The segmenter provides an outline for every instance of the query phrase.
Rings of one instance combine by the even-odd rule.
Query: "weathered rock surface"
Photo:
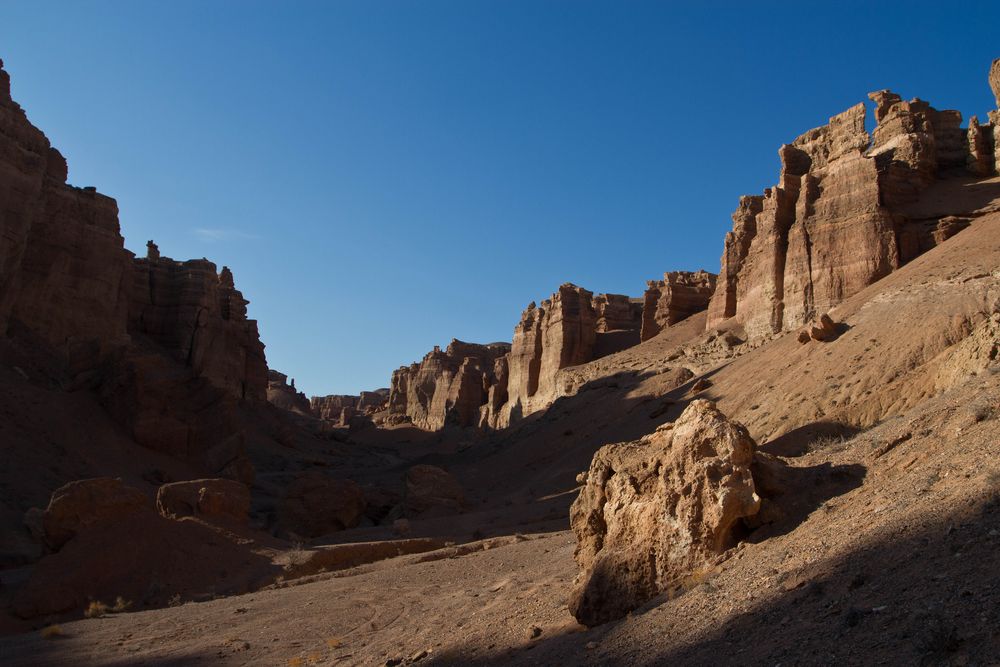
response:
[[[131,333],[148,337],[164,348],[179,361],[238,398],[263,400],[267,397],[268,377],[263,345],[260,341],[256,321],[247,318],[246,301],[234,286],[232,274],[226,266],[218,274],[214,264],[206,260],[179,262],[161,256],[150,240],[147,258],[135,260],[130,292],[129,327]]]
[[[662,280],[647,282],[642,311],[641,340],[645,341],[659,333],[664,327],[672,325],[706,309],[715,290],[717,275],[701,270],[696,272],[666,272]]]
[[[968,225],[963,219],[943,220],[943,216],[923,217],[909,212],[908,206],[937,181],[953,177],[986,176],[998,173],[995,152],[996,112],[991,112],[992,123],[981,127],[976,118],[963,130],[959,111],[939,111],[920,99],[905,101],[887,89],[869,95],[876,105],[876,127],[871,135],[865,130],[865,104],[857,105],[833,117],[828,124],[805,133],[779,150],[782,166],[778,184],[760,196],[743,197],[733,217],[733,229],[726,237],[719,280],[710,304],[707,326],[712,328],[733,317],[753,339],[801,327]]]
[[[251,499],[249,488],[245,484],[227,479],[199,479],[165,484],[159,487],[156,498],[156,507],[161,516],[174,519],[190,516],[202,517],[208,519],[219,518],[240,522],[246,522],[249,515]]]
[[[620,617],[654,596],[669,589],[733,545],[735,529],[741,519],[756,514],[760,505],[751,473],[755,444],[744,427],[727,419],[709,400],[694,400],[673,424],[667,424],[640,441],[605,446],[596,454],[587,473],[585,486],[571,508],[571,524],[578,541],[575,557],[581,569],[568,605],[578,621],[591,626]]]
[[[340,426],[349,426],[352,418],[358,415],[363,416],[371,416],[387,409],[390,396],[390,388],[382,388],[371,391],[363,391],[358,395],[339,395],[313,396],[310,400],[312,414],[321,419],[331,421]],[[397,417],[402,416],[397,412]]]
[[[448,425],[464,427],[478,425],[480,418],[480,407],[487,402],[489,387],[495,383],[494,368],[496,360],[506,354],[510,348],[506,343],[494,343],[483,345],[464,342],[454,339],[443,352],[437,345],[421,362],[397,369],[393,374],[388,401],[389,417],[402,417],[421,428],[436,430]]]
[[[162,257],[151,241],[146,258],[137,260],[123,245],[116,202],[93,189],[68,186],[66,162],[11,98],[8,74],[0,69],[0,235],[0,337],[15,323],[37,344],[48,345],[66,374],[65,389],[95,391],[109,412],[139,444],[169,453],[209,473],[252,479],[252,470],[242,452],[242,431],[235,401],[264,399],[267,385],[266,365],[255,322],[246,318],[246,302],[235,288],[228,268],[218,273],[207,259],[181,263]]]
[[[57,550],[80,532],[102,523],[116,521],[151,508],[150,500],[139,490],[125,485],[120,479],[104,477],[74,481],[62,486],[53,493],[42,518],[45,539],[50,548]]]
[[[287,375],[273,370],[268,370],[267,400],[273,405],[282,409],[305,415],[313,415],[313,409],[310,401],[303,393],[296,390],[293,378],[289,384]]]
[[[464,492],[458,481],[448,472],[438,467],[430,465],[416,465],[408,469],[405,479],[404,511],[409,516],[430,516],[455,513],[461,509],[465,502]]]
[[[284,532],[303,538],[311,538],[357,526],[363,517],[366,506],[365,496],[361,487],[351,480],[331,478],[319,472],[305,472],[290,483],[278,508],[278,524]]]
[[[127,285],[131,254],[126,250],[119,230],[116,201],[89,188],[76,188],[66,184],[68,171],[65,159],[28,120],[22,108],[10,98],[10,81],[0,62],[0,212],[0,332],[3,336],[12,317],[60,349],[72,339],[96,340],[106,347],[127,341]]]

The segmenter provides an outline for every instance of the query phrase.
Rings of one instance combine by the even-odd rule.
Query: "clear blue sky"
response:
[[[126,246],[140,254],[151,237],[174,259],[206,257],[231,267],[260,327],[270,366],[293,375],[308,394],[345,393],[387,385],[391,371],[454,337],[472,341],[509,340],[522,308],[569,280],[597,292],[641,294],[645,280],[675,269],[718,269],[723,237],[740,194],[758,192],[777,181],[777,147],[883,87],[982,117],[993,105],[987,82],[989,63],[1000,54],[1000,2],[728,3],[485,1],[421,2],[58,2],[1,0],[0,50],[18,100],[69,161],[71,183],[92,186],[118,199]]]

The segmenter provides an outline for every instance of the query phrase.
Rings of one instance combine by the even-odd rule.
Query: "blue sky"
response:
[[[940,3],[673,3],[560,1],[348,2],[58,2],[1,0],[0,55],[12,77],[13,96],[70,161],[70,182],[117,197],[127,247],[140,254],[151,237],[174,259],[204,257],[231,267],[260,327],[270,366],[290,374],[307,394],[348,393],[387,385],[392,370],[455,338],[483,342],[509,340],[522,308],[569,280],[595,291],[641,295],[646,280],[675,269],[718,269],[724,235],[740,194],[757,193],[777,180],[777,147],[883,87],[983,118],[994,102],[986,81],[989,63],[1000,54],[1000,2],[966,2],[945,10]]]

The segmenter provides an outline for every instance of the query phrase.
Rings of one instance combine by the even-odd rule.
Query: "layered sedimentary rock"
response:
[[[437,346],[419,362],[399,369],[393,373],[388,400],[388,417],[408,421],[422,428],[436,430],[448,425],[461,426],[476,426],[480,419],[480,408],[487,400],[490,386],[495,383],[494,367],[497,359],[508,353],[510,346],[505,343],[493,343],[486,345],[467,343],[454,339],[444,351]]]
[[[4,334],[12,317],[58,348],[63,348],[69,340],[95,340],[105,347],[127,342],[127,281],[131,255],[125,248],[118,224],[116,201],[89,188],[76,188],[66,184],[68,171],[65,159],[28,120],[22,108],[10,98],[10,81],[0,62],[0,236],[0,335]]]
[[[289,382],[287,375],[274,370],[268,370],[267,400],[273,405],[282,409],[305,415],[314,415],[310,400],[301,392],[297,391],[293,379]]]
[[[640,339],[644,341],[656,335],[665,327],[670,326],[706,309],[715,290],[717,275],[701,270],[696,272],[677,271],[664,273],[663,280],[648,281],[643,301]]]
[[[351,418],[356,415],[370,416],[387,408],[390,392],[390,388],[382,388],[372,391],[363,391],[358,395],[339,395],[313,396],[310,400],[312,414],[316,417],[343,425],[349,425]]]
[[[581,570],[569,599],[569,609],[581,623],[593,626],[622,616],[656,595],[668,590],[734,544],[734,530],[741,519],[757,514],[761,503],[750,471],[756,445],[744,427],[727,419],[710,400],[693,400],[676,421],[637,442],[608,445],[597,452],[586,475],[586,483],[571,510],[571,524],[578,541],[575,557]]]
[[[936,180],[957,176],[997,174],[995,151],[996,112],[990,112],[994,122],[983,127],[975,120],[963,130],[959,111],[939,111],[920,99],[906,101],[885,89],[869,95],[876,105],[876,126],[871,136],[865,129],[866,107],[861,103],[832,118],[828,124],[804,134],[779,150],[782,167],[778,184],[760,196],[743,197],[733,217],[733,230],[726,236],[720,276],[709,306],[708,328],[734,317],[752,337],[761,337],[799,327],[967,226],[969,220],[907,217],[906,210]]]
[[[226,266],[217,274],[215,264],[206,260],[175,261],[162,256],[150,240],[146,259],[135,259],[130,288],[129,331],[149,337],[196,373],[239,398],[263,400],[267,397],[268,377],[263,345],[260,341],[256,321],[247,318],[247,301],[235,287],[232,274]]]
[[[32,344],[40,344],[64,366],[66,388],[93,390],[110,413],[140,444],[176,456],[209,473],[249,480],[254,475],[245,456],[237,399],[263,399],[266,391],[266,365],[254,322],[246,318],[246,302],[235,288],[228,268],[217,274],[213,265],[205,260],[181,263],[161,257],[152,243],[147,258],[138,260],[124,248],[114,200],[91,189],[68,186],[66,162],[11,98],[8,75],[0,68],[0,337],[17,327]]]

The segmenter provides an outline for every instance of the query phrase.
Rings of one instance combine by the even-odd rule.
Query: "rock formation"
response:
[[[70,482],[53,492],[48,506],[44,512],[42,520],[45,540],[50,548],[57,550],[78,533],[103,522],[112,522],[136,513],[148,506],[148,499],[138,490],[125,485],[120,478],[94,478]]]
[[[313,415],[313,409],[310,401],[303,393],[296,390],[293,378],[289,385],[287,375],[274,370],[268,370],[267,401],[282,409],[305,415]]]
[[[311,538],[357,526],[364,514],[366,504],[364,493],[360,486],[351,480],[331,478],[319,472],[307,472],[300,475],[287,486],[284,498],[278,508],[278,523],[284,533],[302,538]]]
[[[151,240],[147,257],[135,260],[130,289],[129,333],[149,337],[198,374],[239,398],[263,400],[267,397],[268,379],[263,345],[260,341],[256,321],[247,318],[246,301],[234,285],[232,273],[226,266],[218,274],[214,264],[206,260],[179,262],[161,256]]]
[[[570,598],[569,609],[581,623],[592,626],[623,616],[652,597],[677,585],[682,579],[733,545],[735,528],[741,519],[756,514],[760,505],[751,473],[755,444],[744,427],[729,420],[708,400],[693,400],[676,421],[637,442],[608,445],[597,452],[586,475],[585,485],[571,509],[571,524],[578,541],[575,557],[581,570]]]
[[[644,296],[642,311],[641,340],[645,341],[656,335],[665,327],[670,326],[706,309],[716,286],[716,275],[701,270],[696,272],[686,272],[682,271],[665,273],[663,280],[647,282],[647,289]]]
[[[202,517],[210,520],[219,518],[242,523],[247,521],[251,504],[250,490],[245,484],[227,479],[200,479],[166,484],[159,487],[156,498],[156,507],[161,516],[168,518],[180,518],[190,516]]]
[[[313,396],[310,400],[312,414],[321,419],[330,421],[342,426],[349,426],[352,418],[357,415],[370,416],[387,409],[390,393],[390,388],[381,388],[373,391],[363,391],[358,395],[339,395]]]
[[[415,465],[408,470],[405,477],[405,492],[403,506],[405,514],[410,517],[427,517],[454,513],[460,510],[465,503],[465,497],[461,486],[453,476],[441,468],[430,465]]]
[[[967,130],[961,128],[960,112],[938,111],[919,98],[907,102],[887,89],[869,95],[876,105],[876,126],[871,136],[865,129],[866,107],[861,103],[830,119],[829,124],[809,131],[779,150],[782,166],[778,184],[760,196],[743,197],[733,217],[733,230],[726,235],[720,277],[709,307],[708,328],[714,327],[731,318],[743,325],[751,339],[798,328],[968,225],[968,220],[909,215],[907,206],[937,180],[970,174],[982,176],[997,173],[994,135],[997,129],[996,112],[991,112],[992,123],[982,127],[975,118]],[[997,66],[991,75],[994,86]]]
[[[66,369],[66,388],[94,390],[107,410],[140,444],[175,456],[213,474],[252,480],[252,470],[243,452],[242,430],[237,408],[238,400],[264,400],[267,386],[266,365],[255,322],[246,318],[246,301],[234,286],[231,272],[225,268],[220,272],[208,260],[177,262],[163,257],[151,241],[145,258],[137,259],[125,249],[118,222],[116,201],[91,189],[68,186],[66,162],[11,98],[9,77],[0,65],[0,238],[0,337],[15,329],[46,346]]]
[[[448,425],[464,427],[478,425],[480,417],[480,407],[487,402],[489,387],[495,383],[494,368],[496,360],[508,352],[509,346],[505,343],[493,343],[486,345],[467,343],[454,339],[444,351],[437,346],[419,362],[399,369],[393,373],[388,401],[389,419],[406,420],[421,428],[436,430]]]
[[[0,334],[4,334],[13,318],[59,349],[72,340],[95,340],[105,348],[127,342],[127,289],[131,255],[126,250],[119,230],[116,201],[89,188],[76,188],[66,184],[68,171],[65,159],[28,120],[22,108],[10,98],[10,81],[0,62],[0,212]]]

